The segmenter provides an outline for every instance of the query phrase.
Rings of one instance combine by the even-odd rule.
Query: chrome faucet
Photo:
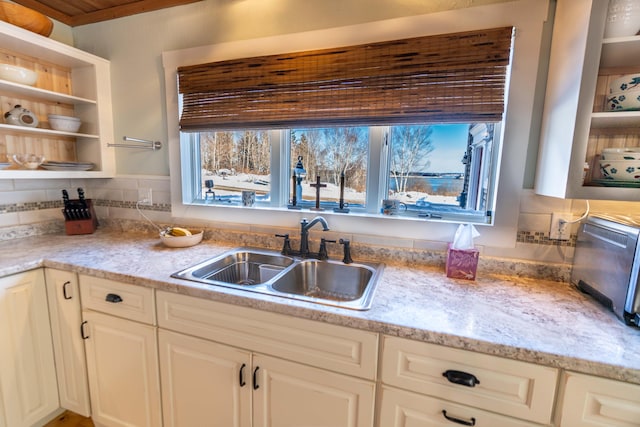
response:
[[[310,222],[305,218],[302,219],[301,224],[300,247],[299,254],[303,257],[308,257],[310,253],[309,248],[309,244],[308,239],[309,229],[313,227],[315,224],[320,223],[323,227],[323,231],[328,231],[329,227],[327,222],[322,216],[317,216]]]

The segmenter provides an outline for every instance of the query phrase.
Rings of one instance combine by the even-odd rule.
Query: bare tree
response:
[[[411,172],[415,172],[419,169],[423,170],[429,167],[430,162],[428,159],[430,153],[434,150],[433,143],[431,139],[432,130],[431,126],[399,126],[393,128],[391,135],[391,159],[390,170],[391,176],[395,181],[395,187],[397,192],[406,192],[408,179]]]
[[[335,186],[339,184],[341,172],[349,177],[350,186],[356,184],[359,178],[359,172],[362,171],[366,161],[367,147],[367,133],[364,127],[341,127],[339,128],[329,128],[324,131],[326,143],[324,151],[324,169],[328,171],[331,176],[327,178],[332,181]]]

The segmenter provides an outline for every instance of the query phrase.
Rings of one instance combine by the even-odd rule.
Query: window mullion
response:
[[[290,171],[289,165],[291,164],[290,157],[290,130],[269,130],[269,137],[272,155],[270,156],[271,178],[270,188],[271,194],[271,200],[270,205],[273,207],[282,207],[288,204],[290,188],[289,184],[290,178]]]
[[[385,126],[370,127],[369,139],[368,166],[366,202],[366,212],[373,214],[379,213],[380,200],[385,199],[388,186],[388,181],[389,143],[388,141],[389,127]]]

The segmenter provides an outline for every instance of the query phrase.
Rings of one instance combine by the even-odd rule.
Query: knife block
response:
[[[98,225],[97,217],[95,213],[91,199],[85,199],[90,218],[86,219],[65,219],[65,229],[67,235],[73,235],[90,234],[94,233]]]

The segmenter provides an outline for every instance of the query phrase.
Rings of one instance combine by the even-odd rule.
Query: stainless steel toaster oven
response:
[[[571,278],[571,282],[581,290],[611,309],[626,325],[640,326],[640,287],[638,283],[640,266],[640,218],[621,216],[591,215],[581,223],[577,233],[577,239]]]

